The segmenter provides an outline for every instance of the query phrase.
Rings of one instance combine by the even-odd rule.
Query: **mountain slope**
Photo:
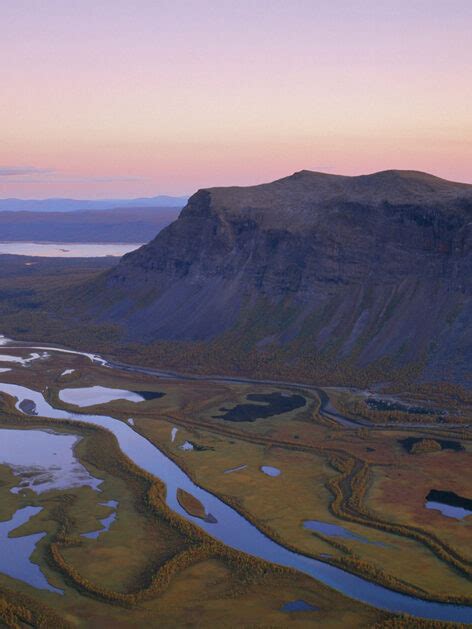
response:
[[[413,171],[387,171],[361,177],[346,177],[303,171],[281,180],[259,186],[204,189],[193,195],[177,220],[161,232],[152,242],[124,257],[116,268],[85,288],[78,298],[89,319],[121,325],[125,342],[151,343],[158,340],[203,341],[212,343],[222,339],[249,352],[271,353],[286,364],[323,364],[325,369],[345,364],[357,370],[382,364],[382,369],[397,370],[422,363],[423,376],[465,381],[472,365],[472,302],[471,297],[472,257],[472,187]]]

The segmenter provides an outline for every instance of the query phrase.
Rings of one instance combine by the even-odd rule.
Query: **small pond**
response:
[[[267,394],[250,394],[245,397],[251,402],[258,402],[255,404],[240,404],[231,409],[223,407],[218,409],[225,414],[212,416],[216,419],[222,419],[226,421],[239,422],[253,422],[259,419],[266,418],[291,411],[306,405],[306,400],[303,396],[295,394],[286,394],[278,392]]]
[[[92,387],[72,388],[67,388],[60,391],[59,395],[59,399],[66,403],[82,407],[86,407],[98,404],[104,404],[116,400],[120,400],[137,403],[163,397],[164,393],[145,391],[134,391],[105,387],[97,385]]]
[[[280,610],[284,612],[306,612],[317,611],[319,608],[308,603],[302,599],[298,599],[284,603],[280,609]]]
[[[98,404],[103,404],[117,400],[122,400],[137,403],[142,402],[146,399],[138,393],[131,391],[105,387],[97,385],[97,386],[78,388],[69,388],[61,390],[59,394],[59,399],[63,402],[77,406],[84,407],[92,406]]]
[[[143,400],[148,401],[161,398],[166,394],[162,392],[152,391],[145,391],[141,390],[139,391],[134,391],[134,394],[135,393],[143,398]]]
[[[272,477],[276,477],[280,475],[281,473],[280,469],[277,468],[272,466],[261,466],[260,470],[265,474]]]
[[[460,520],[472,515],[472,499],[466,498],[450,491],[443,491],[432,489],[426,497],[425,507],[429,509],[440,511],[444,516],[455,519]]]

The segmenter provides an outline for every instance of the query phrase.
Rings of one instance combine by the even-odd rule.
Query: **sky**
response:
[[[0,0],[0,197],[42,198],[57,196],[95,198],[190,194],[199,188],[217,185],[247,185],[275,179],[303,169],[353,175],[393,168],[423,170],[449,179],[472,182],[472,0],[453,0],[125,0]]]

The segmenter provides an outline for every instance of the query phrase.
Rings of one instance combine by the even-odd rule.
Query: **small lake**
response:
[[[290,601],[284,604],[280,609],[281,611],[290,613],[293,612],[304,612],[317,611],[319,608],[308,603],[302,599],[298,599],[296,600]]]
[[[426,497],[425,507],[429,509],[440,511],[444,516],[458,520],[461,520],[468,516],[472,515],[472,499],[463,497],[451,491],[444,491],[432,489]]]
[[[276,477],[280,475],[281,473],[280,469],[277,468],[272,466],[261,466],[260,470],[265,474],[272,477]]]
[[[19,242],[0,242],[0,254],[6,254],[28,256],[73,258],[74,257],[98,257],[113,256],[120,257],[142,246],[142,243],[59,243]]]
[[[287,394],[279,392],[274,392],[269,394],[250,394],[246,396],[247,400],[253,403],[239,404],[232,408],[221,407],[219,410],[225,414],[212,416],[214,418],[234,422],[253,422],[259,419],[267,418],[289,412],[296,409],[306,406],[306,400],[303,396],[295,394]]]
[[[97,490],[102,481],[91,476],[87,470],[76,458],[73,449],[80,438],[75,435],[67,435],[32,429],[25,430],[11,429],[0,429],[0,464],[7,464],[19,479],[18,487],[12,489],[12,493],[18,493],[22,490],[30,489],[38,494],[51,490],[88,485],[93,489]]]
[[[458,520],[461,520],[468,516],[472,515],[472,511],[465,509],[438,502],[432,501],[427,501],[424,506],[428,509],[440,511],[444,516]]]
[[[104,404],[112,401],[119,400],[127,401],[137,403],[141,402],[145,400],[144,396],[132,391],[118,389],[99,386],[81,388],[70,388],[64,389],[59,392],[59,399],[65,403],[81,407],[92,406],[98,404]]]

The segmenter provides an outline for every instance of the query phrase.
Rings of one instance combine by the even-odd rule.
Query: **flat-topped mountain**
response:
[[[247,187],[211,188],[196,194],[210,193],[212,207],[223,209],[227,215],[242,212],[246,215],[263,221],[265,225],[273,227],[284,226],[292,230],[306,227],[306,223],[325,218],[320,210],[337,210],[340,203],[359,203],[365,205],[378,206],[384,204],[410,204],[433,205],[445,203],[463,197],[472,198],[472,185],[452,182],[422,172],[389,170],[369,175],[352,177],[327,174],[305,170],[271,183]],[[191,208],[193,204],[189,203],[187,210]]]
[[[78,298],[90,317],[99,322],[111,322],[121,326],[124,340],[146,344],[160,340],[231,342],[230,353],[236,345],[266,357],[271,352],[289,365],[301,360],[354,368],[382,365],[382,369],[407,369],[413,364],[427,376],[463,381],[472,363],[472,185],[450,182],[424,173],[412,171],[387,171],[365,176],[350,177],[303,171],[271,183],[256,186],[202,189],[192,196],[176,221],[160,232],[149,244],[123,257],[118,266],[85,288]]]

